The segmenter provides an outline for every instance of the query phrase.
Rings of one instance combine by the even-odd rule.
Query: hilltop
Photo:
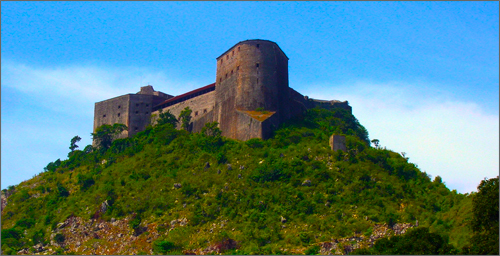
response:
[[[473,219],[473,194],[460,194],[447,188],[438,175],[433,179],[402,155],[378,146],[372,147],[366,130],[349,111],[339,108],[328,110],[315,108],[307,111],[304,115],[285,122],[268,140],[252,139],[244,142],[223,137],[215,123],[209,123],[198,134],[176,129],[169,123],[147,128],[133,137],[115,140],[109,148],[94,148],[90,146],[70,152],[67,160],[57,160],[48,164],[44,171],[31,179],[2,192],[8,203],[2,210],[2,253],[37,254],[273,254],[347,254],[357,249],[368,248],[381,239],[395,235],[410,236],[417,232],[440,239],[439,253],[460,253],[474,236],[469,222]],[[346,136],[347,152],[331,150],[328,143],[331,134],[342,134]]]

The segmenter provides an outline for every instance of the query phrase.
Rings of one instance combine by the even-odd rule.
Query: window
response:
[[[239,66],[237,66],[237,70],[239,70]]]
[[[257,44],[256,47],[259,48],[259,44]]]
[[[195,116],[199,115],[198,114],[198,111],[195,111]]]
[[[256,63],[256,67],[259,67],[259,63]]]
[[[138,131],[138,127],[134,127],[135,131]]]
[[[204,109],[204,113],[207,113],[207,109]]]
[[[105,115],[104,113],[103,118],[107,116]]]
[[[225,78],[229,77],[228,76],[227,72],[225,75]]]
[[[238,51],[240,51],[240,47],[238,47]]]
[[[120,113],[118,113],[117,116],[120,117]]]
[[[234,56],[234,49],[232,52],[232,56]]]
[[[221,58],[221,65],[223,62],[223,58]]]
[[[229,55],[226,55],[226,60],[230,59],[229,58]]]
[[[137,114],[140,112],[138,111],[134,112]]]
[[[122,107],[119,105],[118,108],[119,109]]]
[[[222,82],[222,78],[220,78],[219,82]]]
[[[231,70],[231,76],[233,74],[233,70]]]
[[[150,106],[148,105],[150,104],[146,104],[146,107]]]

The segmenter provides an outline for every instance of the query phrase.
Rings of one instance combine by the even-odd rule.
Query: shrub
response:
[[[175,244],[173,242],[162,240],[156,240],[153,244],[153,251],[156,253],[162,254],[167,253],[176,248]]]

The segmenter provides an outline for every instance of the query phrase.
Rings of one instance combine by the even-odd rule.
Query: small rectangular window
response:
[[[223,62],[223,58],[221,58],[221,65]]]
[[[229,55],[226,55],[226,60],[230,59],[229,58]]]
[[[237,70],[239,70],[239,66],[237,66]]]
[[[231,70],[231,76],[233,74],[233,70]]]
[[[238,47],[238,51],[240,51],[240,47]]]
[[[140,112],[138,111],[134,112],[137,114]]]
[[[225,78],[229,77],[228,76],[227,72],[225,75]]]
[[[256,67],[259,67],[259,63],[256,63]]]
[[[199,115],[198,114],[198,111],[195,111],[195,116]]]
[[[204,113],[207,113],[207,109],[204,109]]]
[[[120,117],[120,113],[118,113],[117,116]]]
[[[222,82],[222,78],[220,78],[219,82]]]
[[[135,131],[138,131],[138,127],[135,127]]]
[[[232,52],[232,56],[234,56],[234,49]]]
[[[256,47],[259,48],[259,44],[257,44]]]
[[[119,105],[118,108],[119,109],[122,107]]]
[[[103,118],[107,116],[105,115],[104,113]]]

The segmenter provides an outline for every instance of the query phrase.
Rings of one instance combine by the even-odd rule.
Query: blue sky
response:
[[[371,139],[378,138],[382,146],[397,152],[405,152],[412,162],[432,176],[441,176],[448,187],[462,193],[475,191],[481,179],[498,176],[499,165],[499,2],[1,2],[1,149],[1,188],[17,184],[41,172],[48,162],[66,158],[71,138],[76,135],[81,136],[80,149],[91,143],[94,103],[112,97],[139,91],[140,86],[151,84],[156,90],[175,95],[215,82],[216,57],[238,42],[248,39],[266,39],[276,42],[289,57],[289,78],[291,87],[312,98],[348,100],[356,117],[369,131]]]

